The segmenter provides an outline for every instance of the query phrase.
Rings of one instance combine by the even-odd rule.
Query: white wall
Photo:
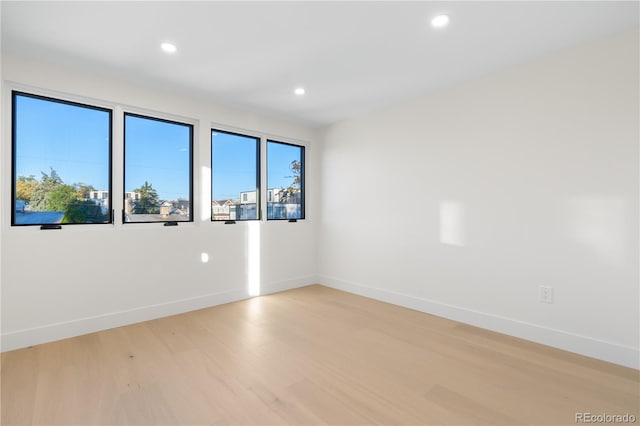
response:
[[[60,231],[42,231],[38,229],[10,228],[9,208],[2,208],[2,253],[1,268],[2,290],[2,350],[6,350],[248,297],[248,273],[250,226],[258,226],[260,237],[260,281],[262,294],[312,283],[315,271],[314,216],[315,171],[313,146],[314,132],[302,126],[218,106],[174,93],[161,91],[103,77],[95,73],[21,57],[2,55],[2,73],[5,80],[54,91],[128,105],[198,120],[194,167],[198,177],[210,162],[210,123],[214,122],[237,128],[308,142],[307,189],[311,196],[307,205],[308,220],[292,223],[284,222],[238,223],[234,225],[214,224],[196,212],[196,223],[167,228],[159,224],[135,224],[124,226],[88,226],[66,227]],[[10,136],[6,108],[9,104],[7,87],[3,87],[2,206],[10,203]],[[195,195],[206,204],[198,209],[207,211],[209,187],[206,179],[196,180]],[[210,261],[205,264],[200,261],[201,252],[209,253]]]
[[[638,142],[639,138],[638,31],[578,47],[357,118],[328,127],[322,143],[318,236],[320,281],[333,286],[629,366],[639,368],[638,213]],[[539,285],[554,286],[555,304],[539,303]]]

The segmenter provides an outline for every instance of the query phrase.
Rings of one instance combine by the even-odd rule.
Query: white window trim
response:
[[[260,139],[260,187],[261,191],[260,198],[260,206],[261,212],[259,222],[266,224],[288,223],[288,220],[267,220],[267,197],[266,193],[267,181],[267,140],[305,147],[305,177],[304,181],[305,185],[304,189],[305,193],[305,218],[297,220],[302,223],[312,223],[312,217],[311,213],[312,209],[308,190],[310,187],[309,159],[311,154],[311,143],[308,141],[282,136],[260,131],[235,127],[215,122],[211,122],[209,132],[209,158],[211,158],[211,140],[210,133],[212,129],[236,133]],[[209,164],[209,172],[207,184],[209,186],[208,199],[211,200],[211,168],[212,164]],[[209,206],[209,222],[215,224],[224,224],[224,221],[211,221],[211,209]],[[254,221],[239,221],[236,223],[249,222],[256,222]]]
[[[170,228],[190,227],[197,226],[201,221],[199,217],[201,198],[197,196],[202,178],[197,175],[197,169],[201,163],[199,153],[199,120],[179,115],[137,107],[115,102],[57,91],[10,81],[3,81],[3,95],[2,104],[4,111],[0,118],[2,129],[2,147],[1,151],[2,171],[0,179],[3,183],[0,189],[0,224],[3,233],[43,233],[39,226],[11,226],[11,210],[3,207],[9,205],[13,206],[12,193],[13,154],[12,138],[13,122],[12,95],[14,91],[97,107],[110,109],[112,113],[111,167],[112,179],[111,185],[113,217],[113,222],[109,224],[93,224],[66,226],[52,232],[90,232],[125,229],[130,230],[143,229],[147,230],[154,227],[164,226],[164,222],[150,223],[131,223],[123,224],[121,213],[124,207],[123,179],[124,173],[124,116],[125,112],[193,125],[192,158],[193,169],[192,173],[193,197],[191,201],[193,210],[193,222],[180,222],[179,226]]]
[[[118,116],[119,121],[118,134],[119,139],[118,160],[118,175],[114,177],[114,186],[118,193],[119,209],[116,213],[117,219],[114,226],[118,229],[147,229],[159,226],[165,226],[163,221],[145,223],[129,222],[125,224],[122,219],[122,212],[124,208],[124,117],[127,113],[153,118],[156,118],[193,126],[192,143],[192,189],[193,199],[191,200],[192,210],[192,221],[188,222],[178,222],[178,226],[170,228],[190,227],[199,226],[200,221],[199,216],[201,199],[197,195],[200,187],[198,174],[199,160],[199,120],[183,116],[137,107],[125,105],[120,105]]]
[[[313,198],[308,190],[313,187],[311,143],[308,141],[211,121],[206,129],[200,125],[200,120],[182,115],[95,98],[9,81],[2,81],[2,101],[4,113],[0,115],[0,125],[2,129],[1,168],[0,206],[12,206],[12,126],[12,95],[15,91],[112,110],[112,150],[111,154],[112,192],[113,201],[111,207],[114,211],[113,224],[92,224],[72,226],[65,226],[55,232],[101,232],[114,230],[121,231],[151,230],[155,227],[164,226],[165,222],[143,223],[122,223],[124,175],[124,114],[129,113],[193,125],[192,168],[192,212],[193,222],[179,222],[179,226],[169,229],[179,229],[184,227],[212,226],[225,222],[211,221],[211,129],[242,134],[260,139],[260,188],[264,193],[267,182],[267,140],[301,146],[305,148],[305,218],[298,220],[303,223],[311,223],[313,219]],[[0,228],[3,233],[43,233],[38,226],[11,226],[11,209],[3,207],[0,211]],[[260,222],[274,226],[289,223],[285,220],[267,220],[267,194],[260,194]],[[201,139],[206,136],[206,143]],[[249,223],[254,221],[239,221]]]
[[[116,165],[116,138],[117,104],[112,102],[78,95],[72,95],[67,93],[23,84],[6,80],[3,84],[3,105],[4,111],[1,125],[3,130],[2,135],[2,175],[0,179],[3,183],[0,192],[0,206],[3,206],[0,212],[0,221],[3,232],[38,233],[42,232],[39,226],[11,226],[11,210],[4,207],[9,205],[13,208],[12,190],[13,170],[13,143],[12,139],[13,121],[12,95],[14,91],[51,98],[57,100],[83,104],[100,108],[106,108],[112,110],[112,150],[111,154],[112,168],[112,195],[115,200],[115,173],[113,169]],[[62,229],[55,231],[76,232],[86,232],[89,227],[92,231],[109,230],[114,229],[115,217],[112,224],[81,224],[70,226],[62,226]]]

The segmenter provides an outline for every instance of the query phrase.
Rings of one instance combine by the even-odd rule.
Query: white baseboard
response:
[[[585,336],[482,312],[459,307],[435,301],[363,285],[325,276],[317,276],[318,283],[337,289],[442,317],[494,331],[579,354],[636,369],[640,369],[640,353],[639,349],[600,340]]]
[[[636,348],[625,346],[580,335],[482,312],[467,309],[443,303],[324,276],[310,276],[279,282],[262,284],[261,295],[274,293],[317,283],[341,290],[476,326],[591,357],[640,370],[640,351]],[[100,315],[5,333],[1,337],[2,351],[7,351],[136,323],[245,299],[249,298],[246,289],[227,291]]]
[[[113,328],[183,313],[250,298],[245,288],[240,290],[231,290],[141,307],[63,322],[55,323],[33,328],[4,333],[0,339],[2,352],[91,333]],[[318,278],[314,277],[304,277],[273,283],[266,283],[261,286],[260,294],[263,295],[314,284]]]

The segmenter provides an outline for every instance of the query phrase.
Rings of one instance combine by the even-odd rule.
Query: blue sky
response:
[[[214,200],[238,199],[240,192],[256,190],[257,148],[259,141],[255,138],[237,135],[214,130],[212,134],[212,196]]]
[[[131,191],[141,187],[145,181],[151,184],[162,200],[175,200],[179,198],[185,199],[189,197],[190,126],[127,115],[125,119],[125,191]]]
[[[48,174],[53,167],[66,184],[83,183],[91,185],[100,190],[108,189],[109,169],[109,112],[23,96],[16,96],[17,145],[16,152],[16,176],[34,176],[40,180],[42,170]],[[162,200],[172,200],[189,197],[189,126],[134,116],[128,114],[125,118],[125,191],[131,191],[140,187],[146,181],[153,185]],[[241,191],[254,191],[256,186],[256,142],[254,138],[212,131],[212,191],[215,199],[237,199]],[[300,160],[301,148],[277,143],[268,143],[268,188],[286,187],[292,181],[290,168],[291,160]]]
[[[99,189],[108,189],[109,167],[108,161],[109,149],[109,114],[104,111],[77,107],[66,104],[44,101],[19,95],[16,100],[16,138],[16,176],[34,175],[39,180],[42,172],[49,174],[52,167],[57,172],[66,184],[80,183],[90,184]]]
[[[268,188],[279,188],[288,187],[293,181],[293,174],[290,167],[293,160],[300,161],[302,149],[303,148],[286,144],[269,142],[267,145],[267,159],[268,163],[267,172],[267,184]]]

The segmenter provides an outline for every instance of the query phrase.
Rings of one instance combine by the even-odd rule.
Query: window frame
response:
[[[40,227],[50,225],[58,226],[93,225],[113,225],[115,221],[113,202],[113,180],[114,114],[114,107],[110,106],[99,106],[94,104],[84,103],[88,101],[71,100],[65,96],[33,93],[38,91],[19,88],[9,88],[10,93],[11,129],[10,128],[11,136],[11,177],[10,204],[11,214],[10,227]],[[36,223],[20,224],[16,223],[16,185],[17,181],[16,170],[17,160],[16,156],[17,138],[16,129],[17,125],[16,100],[18,96],[26,97],[34,99],[93,110],[100,111],[108,113],[109,120],[108,135],[108,191],[111,202],[108,211],[109,220],[105,222],[95,223],[58,223],[54,224],[48,223]]]
[[[14,92],[28,96],[107,112],[109,116],[109,146],[108,187],[110,202],[109,222],[93,223],[72,223],[63,225],[96,225],[89,228],[80,226],[63,226],[54,228],[67,232],[84,232],[88,230],[102,232],[149,229],[148,223],[166,224],[172,220],[147,222],[122,222],[125,196],[124,119],[126,114],[190,127],[190,146],[189,171],[190,187],[189,196],[191,200],[190,220],[177,222],[183,227],[201,226],[206,223],[224,223],[224,221],[213,221],[211,214],[211,165],[211,141],[209,132],[207,144],[202,139],[201,119],[179,114],[180,110],[167,111],[146,108],[120,101],[80,95],[6,80],[2,102],[4,109],[2,120],[7,124],[2,130],[3,139],[10,142],[3,145],[1,162],[5,165],[1,178],[6,182],[0,189],[0,197],[6,201],[1,204],[13,211],[0,213],[0,226],[5,233],[39,233],[43,226],[36,224],[15,224],[16,167],[14,129],[15,115],[13,97]],[[208,131],[213,130],[259,139],[257,164],[259,180],[257,210],[260,218],[238,220],[242,222],[259,221],[284,223],[310,220],[309,205],[314,200],[306,194],[308,181],[314,176],[309,175],[311,142],[302,138],[293,138],[274,133],[239,127],[215,121],[209,121]],[[268,204],[266,186],[268,181],[267,166],[268,142],[294,146],[302,150],[302,167],[300,217],[296,219],[268,219],[267,210]]]
[[[121,215],[121,224],[126,226],[138,224],[166,224],[171,223],[180,224],[195,223],[194,213],[196,209],[196,204],[194,198],[194,142],[196,125],[193,123],[178,121],[172,118],[164,118],[157,115],[151,115],[154,113],[146,113],[135,112],[128,110],[122,110],[122,144],[121,148],[122,156],[122,198],[120,201],[122,206]],[[167,220],[143,221],[125,221],[126,180],[126,121],[127,116],[176,125],[185,126],[189,129],[189,200],[190,204],[188,220],[172,220],[168,218]]]
[[[268,211],[268,201],[266,206],[267,210],[264,218],[268,221],[291,221],[306,220],[306,152],[307,146],[304,144],[298,144],[290,142],[285,142],[272,138],[266,138],[265,143],[266,172],[265,181],[267,194],[269,190],[268,179],[269,155],[269,143],[273,143],[295,147],[301,149],[300,163],[301,161],[301,180],[300,184],[301,190],[301,214],[299,218],[292,219],[288,218],[269,218]]]
[[[257,214],[255,219],[244,219],[214,220],[212,210],[210,207],[209,210],[211,215],[210,222],[215,223],[223,223],[228,221],[237,222],[262,221],[263,217],[262,210],[262,172],[261,161],[262,157],[261,153],[262,137],[253,135],[246,133],[242,133],[238,131],[227,130],[223,129],[219,126],[212,126],[210,130],[210,158],[211,174],[210,178],[211,190],[209,195],[210,201],[209,206],[214,201],[213,186],[213,177],[214,173],[213,162],[213,133],[216,132],[245,138],[254,139],[256,143],[256,210]]]

